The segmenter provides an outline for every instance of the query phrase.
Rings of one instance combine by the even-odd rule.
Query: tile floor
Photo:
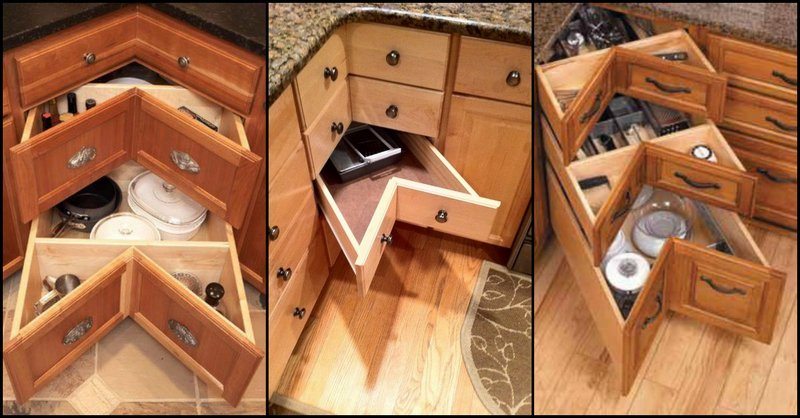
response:
[[[220,391],[214,387],[208,387],[129,317],[85,353],[73,364],[23,405],[17,405],[4,365],[3,370],[3,415],[92,415],[152,414],[163,415],[266,415],[266,359],[262,362],[238,407],[233,408],[220,397]],[[266,310],[259,304],[259,292],[249,284],[245,284],[257,345],[266,352]],[[14,313],[19,277],[18,273],[3,282],[3,346],[7,342]]]

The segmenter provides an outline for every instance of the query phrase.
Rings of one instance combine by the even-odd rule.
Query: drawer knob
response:
[[[776,70],[773,70],[771,75],[780,79],[784,82],[788,84],[796,87],[797,86],[797,82],[796,78],[791,78],[787,76],[783,73]]]
[[[336,122],[332,122],[331,129],[331,131],[336,133],[338,134],[342,134],[344,130],[343,124],[344,123],[340,122],[337,124]]]
[[[653,315],[646,318],[641,327],[643,329],[645,329],[658,318],[662,311],[663,306],[662,305],[662,294],[663,293],[659,292],[656,297],[656,301],[658,305],[658,307],[656,311]]]
[[[277,239],[280,233],[280,229],[277,225],[270,227],[269,234],[269,239],[272,241],[278,240]]]
[[[391,245],[393,241],[393,238],[391,234],[390,235],[382,234],[381,241],[381,243],[386,243],[387,245]]]
[[[510,72],[507,76],[506,81],[507,85],[514,87],[519,85],[521,81],[521,77],[519,72],[515,70]]]
[[[91,329],[93,325],[93,321],[92,317],[88,317],[81,321],[74,327],[67,332],[62,341],[62,345],[69,345],[77,341],[87,333]]]
[[[89,162],[95,159],[96,155],[96,147],[84,146],[70,158],[67,163],[67,167],[70,169],[75,169],[79,168],[83,166]]]
[[[187,153],[180,151],[173,150],[170,154],[172,162],[181,170],[195,174],[199,173],[200,169],[199,164]]]
[[[173,319],[168,319],[168,325],[170,329],[180,341],[187,345],[191,347],[197,347],[197,340],[189,329],[184,325]]]
[[[94,53],[88,52],[90,53],[85,53],[83,57],[86,64],[92,64],[96,61],[96,57]]]
[[[448,216],[448,214],[446,210],[442,209],[441,210],[440,209],[435,217],[435,220],[439,223],[443,223],[447,222]]]
[[[324,78],[330,78],[332,82],[333,81],[336,81],[338,77],[338,69],[335,67],[330,68],[325,66],[324,71]]]
[[[397,117],[398,113],[398,107],[394,105],[390,105],[386,110],[385,112],[387,117],[394,119]]]
[[[294,311],[293,316],[298,317],[298,319],[302,320],[305,315],[307,309],[303,308],[296,307]]]
[[[770,173],[769,170],[759,167],[756,170],[758,173],[763,175],[773,182],[778,183],[797,184],[797,178],[785,178],[777,177]]]
[[[704,189],[714,189],[718,190],[722,187],[717,183],[708,183],[698,182],[691,179],[687,176],[679,172],[675,172],[674,175],[682,180],[687,184],[695,188]]]
[[[190,58],[187,56],[180,56],[177,61],[179,66],[182,68],[185,68],[189,66],[190,62]]]
[[[705,276],[701,276],[700,280],[706,283],[714,290],[719,293],[726,294],[737,294],[744,295],[748,294],[745,291],[738,288],[727,288],[716,284],[712,280]]]
[[[782,122],[777,119],[770,116],[768,116],[764,118],[766,121],[771,123],[779,129],[783,131],[790,132],[797,132],[797,125],[793,126],[786,124]]]
[[[399,63],[400,55],[398,51],[394,50],[392,50],[392,51],[388,53],[386,57],[386,61],[389,65],[394,66],[398,64]]]
[[[693,91],[691,88],[679,86],[670,86],[662,83],[655,79],[650,77],[646,77],[645,81],[653,85],[661,91],[672,94],[677,93],[684,93],[689,94]]]
[[[283,267],[279,267],[279,269],[277,273],[277,277],[281,278],[285,281],[287,281],[291,279],[292,275],[292,270],[293,269],[289,268],[284,269]]]

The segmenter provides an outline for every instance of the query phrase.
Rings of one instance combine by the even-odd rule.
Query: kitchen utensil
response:
[[[687,129],[691,126],[688,118],[681,112],[645,101],[640,101],[643,109],[650,123],[658,136],[662,136],[682,130]]]
[[[64,274],[56,278],[53,276],[47,275],[42,281],[44,287],[48,290],[56,290],[60,295],[65,296],[79,286],[81,282],[78,276],[71,274]]]
[[[654,54],[654,56],[670,61],[686,61],[688,58],[688,54],[684,51],[677,52],[657,54]]]
[[[111,178],[104,176],[79,191],[57,205],[58,211],[61,219],[60,223],[56,224],[51,232],[57,237],[68,228],[89,232],[99,220],[113,213],[118,207],[122,199],[122,194],[120,188]]]
[[[159,231],[155,225],[148,219],[130,212],[120,212],[104,218],[95,225],[90,234],[90,239],[125,240],[158,241],[161,239]]]
[[[200,282],[199,278],[195,275],[191,273],[187,272],[174,272],[170,274],[175,278],[182,284],[194,293],[201,297],[203,296],[202,288]]]
[[[34,303],[34,310],[35,316],[38,316],[51,307],[61,299],[61,296],[56,289],[51,290],[42,297],[38,301]]]
[[[637,297],[648,277],[650,270],[650,266],[647,260],[639,254],[633,253],[622,253],[610,259],[606,265],[604,270],[607,282],[608,282],[615,300],[622,314],[623,318],[627,319]]]
[[[334,150],[330,158],[330,162],[341,182],[346,182],[365,175],[392,164],[399,160],[402,156],[400,147],[389,137],[380,133],[370,125],[361,125],[347,130]]]
[[[633,211],[632,215],[635,222],[632,233],[633,243],[642,254],[652,258],[657,258],[666,240],[673,237],[681,239],[688,239],[691,234],[695,216],[693,208],[688,199],[682,197],[671,192],[660,189],[653,189],[653,193],[649,200],[639,208]]]
[[[716,156],[711,148],[705,145],[698,145],[693,147],[691,151],[691,155],[696,158],[710,162],[714,163],[718,162]]]
[[[134,213],[148,219],[159,229],[163,240],[189,240],[198,232],[207,216],[207,209],[155,174],[148,170],[136,176],[128,185],[128,203]]]
[[[692,203],[707,230],[710,232],[713,243],[707,247],[731,255],[736,255],[730,246],[719,224],[711,213],[707,205],[699,201],[691,200]]]
[[[212,282],[207,285],[205,290],[206,294],[205,301],[216,310],[226,317],[227,315],[224,305],[220,304],[220,299],[225,295],[224,287],[220,283]]]

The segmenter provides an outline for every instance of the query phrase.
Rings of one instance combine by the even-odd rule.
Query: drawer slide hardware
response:
[[[298,317],[298,319],[302,320],[305,314],[306,310],[307,309],[303,308],[296,307],[294,311],[293,316]]]
[[[602,90],[597,93],[594,102],[591,108],[585,113],[581,117],[579,121],[582,124],[586,123],[591,117],[595,115],[600,108],[601,101],[603,94]]]
[[[773,175],[766,169],[759,167],[755,170],[759,173],[763,175],[773,182],[778,183],[797,184],[797,179],[789,178],[783,178],[777,177]]]
[[[199,173],[200,169],[199,164],[187,153],[173,150],[170,154],[171,159],[176,166],[183,171],[186,171],[195,174]]]
[[[71,169],[75,169],[79,168],[83,166],[89,162],[95,159],[96,155],[96,148],[89,146],[84,146],[77,152],[68,160],[67,167]]]
[[[197,341],[189,329],[184,325],[173,319],[168,319],[168,325],[170,329],[180,341],[187,345],[191,347],[197,347]]]
[[[62,345],[69,345],[77,341],[87,333],[91,329],[93,325],[93,321],[92,317],[87,317],[67,332],[62,341]]]
[[[776,70],[772,70],[772,76],[776,77],[788,84],[796,87],[797,86],[797,82],[796,78],[791,78],[787,76],[783,73]]]
[[[770,116],[768,116],[764,118],[766,121],[771,123],[779,129],[788,132],[797,132],[797,126],[793,126],[785,124],[777,119]]]
[[[662,294],[660,291],[656,296],[656,301],[658,305],[657,311],[651,316],[646,318],[642,324],[641,329],[645,329],[658,318],[662,311],[663,306],[662,303]]]
[[[448,214],[446,210],[442,209],[441,210],[440,209],[435,217],[435,220],[440,223],[444,223],[447,222],[448,218]]]
[[[652,84],[657,88],[663,92],[672,94],[675,93],[684,93],[689,94],[692,92],[691,88],[685,87],[676,87],[667,85],[662,83],[655,79],[650,77],[646,77],[645,81]]]
[[[682,180],[687,184],[693,187],[701,189],[715,189],[719,190],[722,187],[717,183],[707,183],[697,182],[691,179],[687,176],[679,172],[675,172],[674,175]]]
[[[700,280],[708,284],[711,288],[717,292],[724,294],[734,294],[747,295],[746,291],[736,288],[727,288],[716,284],[710,279],[704,276],[701,276]]]

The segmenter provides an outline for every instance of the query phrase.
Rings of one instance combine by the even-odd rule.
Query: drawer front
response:
[[[668,282],[670,305],[672,309],[704,322],[730,330],[744,336],[768,343],[772,340],[772,335],[785,282],[785,275],[766,267],[753,264],[718,252],[675,240],[673,249],[674,253],[668,274],[670,278]]]
[[[298,143],[288,162],[269,185],[268,222],[271,227],[278,227],[277,237],[271,242],[270,253],[285,241],[291,221],[298,213],[298,209],[308,196],[313,195],[311,180],[308,173],[305,149],[302,143]]]
[[[331,36],[297,76],[296,81],[299,92],[300,104],[303,114],[305,127],[309,127],[318,117],[327,103],[329,103],[341,84],[346,84],[348,69],[345,54],[345,28],[335,31]]]
[[[647,162],[646,175],[648,184],[678,193],[694,199],[700,200],[719,207],[735,211],[745,216],[752,216],[755,205],[755,188],[757,179],[752,175],[716,164],[698,160],[690,156],[659,146],[647,146],[646,154]]]
[[[357,288],[361,297],[365,296],[370,286],[382,256],[387,247],[392,241],[391,232],[398,216],[397,202],[400,200],[399,193],[394,193],[390,190],[397,190],[397,186],[389,185],[390,192],[385,192],[377,207],[371,222],[362,240],[361,250],[354,269],[356,274]]]
[[[5,76],[3,76],[3,116],[5,116],[10,113],[11,109],[9,99],[9,95],[7,87],[5,80]]]
[[[91,347],[125,317],[121,307],[123,285],[123,275],[128,268],[127,258],[123,255],[86,280],[66,298],[21,329],[19,334],[8,342],[4,349],[3,358],[18,402],[23,403],[73,362],[84,352]],[[40,280],[38,276],[31,280]]]
[[[57,34],[21,48],[14,60],[16,67],[20,92],[21,107],[27,108],[42,102],[56,94],[64,92],[70,87],[86,82],[127,62],[134,59],[136,46],[137,22],[136,13],[124,12],[107,18],[102,18],[90,25],[81,25],[79,29]]]
[[[745,132],[758,135],[790,147],[797,148],[797,108],[795,104],[791,104],[735,88],[730,88],[726,99],[725,120],[725,126]]]
[[[261,158],[233,141],[201,125],[146,93],[141,92],[141,109],[133,147],[136,161],[179,187],[182,191],[237,228],[241,226],[255,189],[261,162]]]
[[[620,93],[652,102],[675,109],[706,116],[719,123],[722,119],[727,79],[710,71],[667,61],[639,52],[623,49],[616,50],[615,75],[617,88]]]
[[[729,75],[729,84],[747,89],[797,103],[797,55],[717,35],[711,34],[708,37],[708,58],[717,70]]]
[[[733,148],[736,154],[749,173],[759,177],[756,198],[755,216],[762,219],[797,230],[797,166],[781,162],[767,156],[743,150],[738,148]]]
[[[290,155],[294,152],[297,144],[302,142],[299,124],[295,107],[292,87],[290,86],[285,90],[269,109],[268,164],[268,177],[270,180],[274,179],[277,173],[289,159]]]
[[[350,76],[350,95],[352,111],[352,119],[356,121],[427,136],[438,136],[443,96],[442,92],[429,90],[358,77]]]
[[[281,376],[296,343],[311,314],[328,275],[328,269],[326,251],[324,241],[320,230],[310,247],[308,247],[298,268],[298,275],[289,288],[280,299],[275,310],[270,312],[269,321],[269,378],[267,399],[269,399],[279,383]]]
[[[172,78],[217,101],[243,115],[249,115],[262,70],[263,63],[232,45],[152,10],[144,8],[139,11],[138,30],[138,46],[137,57]]]
[[[129,159],[133,129],[134,97],[131,92],[122,94],[81,115],[78,119],[66,124],[56,126],[11,148],[11,160],[14,170],[21,219],[26,223],[43,211],[49,209]],[[30,135],[29,127],[38,122],[36,108],[29,113],[26,131]]]
[[[532,85],[531,48],[499,42],[462,36],[454,87],[454,91],[495,99],[530,105]]]
[[[352,23],[347,26],[347,58],[350,73],[443,91],[449,52],[449,35],[445,34],[395,26],[367,23]]]
[[[339,80],[340,85],[338,85],[336,91],[325,107],[320,116],[305,132],[312,160],[314,177],[320,172],[335,148],[343,134],[353,120],[350,109],[350,94],[346,80]],[[341,123],[341,132],[338,130]]]
[[[266,223],[267,219],[263,214],[267,209],[267,186],[266,179],[263,179],[262,184],[252,212],[254,214],[243,232],[245,234],[244,243],[239,249],[239,259],[244,278],[251,282],[260,292],[266,293],[267,253],[268,228],[272,226]],[[242,235],[237,236],[241,239]]]

